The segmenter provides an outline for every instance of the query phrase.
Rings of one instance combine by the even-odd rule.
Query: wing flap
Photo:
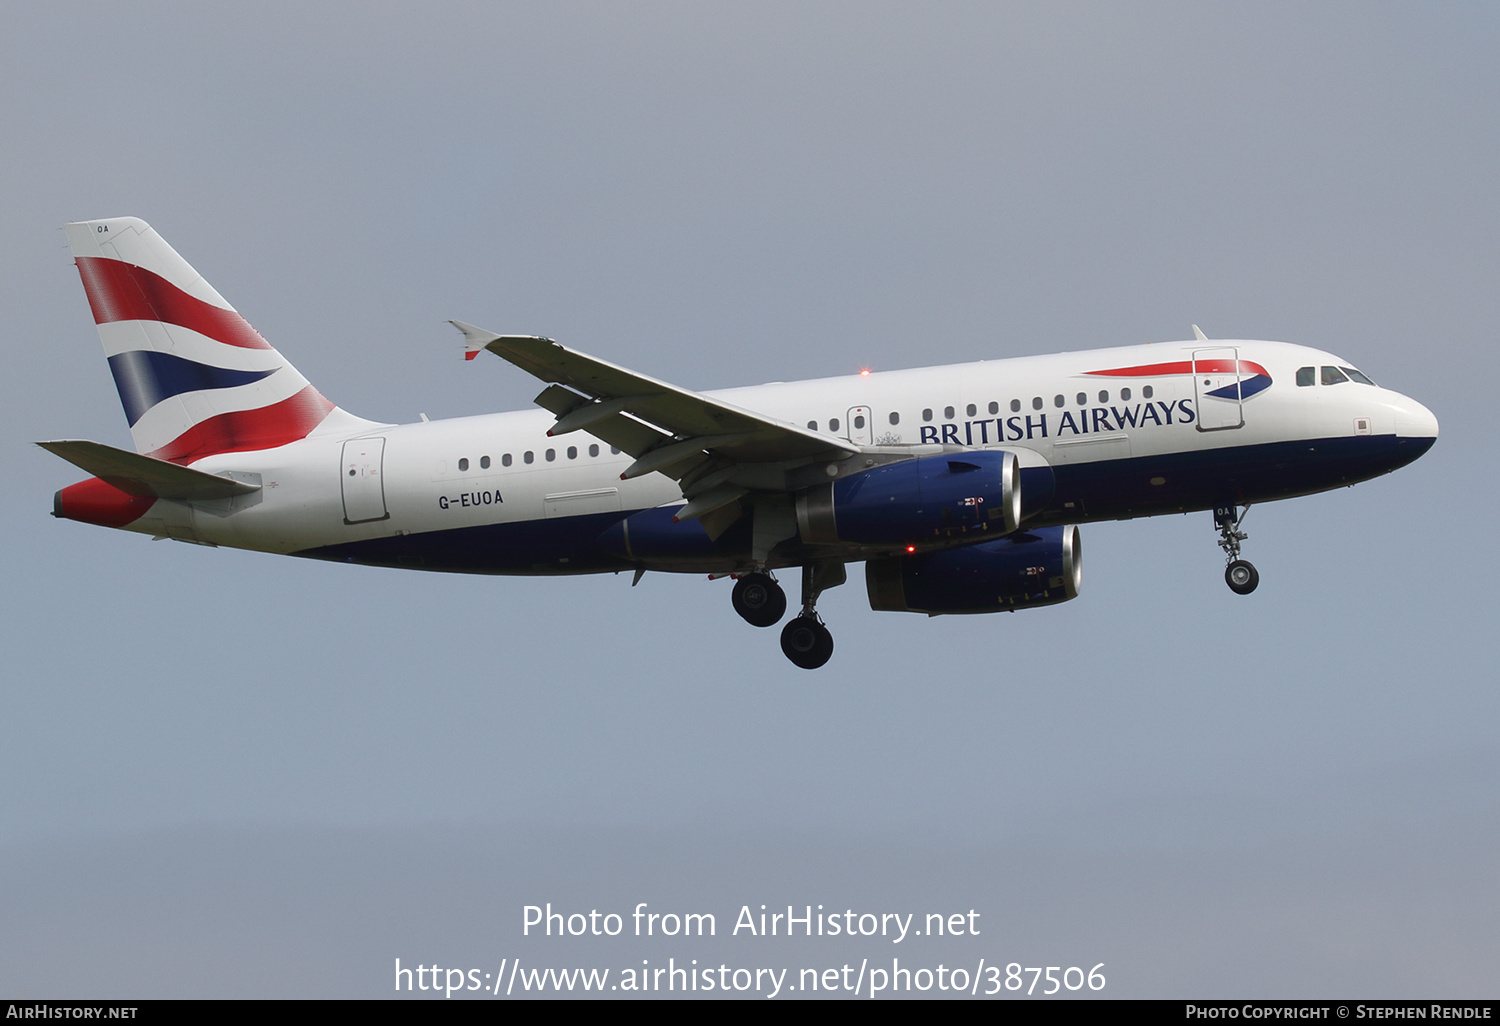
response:
[[[674,522],[704,517],[744,498],[749,494],[747,489],[728,484],[724,484],[699,493],[674,515]]]

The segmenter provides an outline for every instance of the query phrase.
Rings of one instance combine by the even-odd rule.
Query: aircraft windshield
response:
[[[1340,369],[1353,381],[1359,383],[1374,386],[1375,382],[1358,370],[1350,367],[1341,367]]]

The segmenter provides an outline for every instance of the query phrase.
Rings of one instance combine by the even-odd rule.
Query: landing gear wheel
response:
[[[1258,585],[1259,579],[1258,572],[1251,562],[1243,560],[1234,560],[1228,564],[1225,573],[1225,580],[1231,590],[1240,595],[1247,595],[1254,591]]]
[[[834,648],[833,638],[827,628],[813,616],[801,615],[785,624],[781,636],[781,647],[786,656],[798,667],[806,669],[816,669],[827,663],[831,656]]]
[[[783,589],[767,574],[757,572],[745,575],[737,581],[733,590],[732,601],[735,611],[750,624],[762,628],[773,626],[780,621],[786,610],[787,600]]]

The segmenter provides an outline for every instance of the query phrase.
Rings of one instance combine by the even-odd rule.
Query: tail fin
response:
[[[145,222],[131,217],[71,223],[65,229],[138,452],[184,466],[212,454],[272,448],[303,438],[323,425],[357,430],[365,423],[334,406],[270,345],[202,277]]]

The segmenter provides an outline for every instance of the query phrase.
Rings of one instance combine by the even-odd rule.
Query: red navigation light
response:
[[[906,552],[909,554],[915,553],[916,549],[914,545],[907,545],[906,548]]]
[[[860,372],[860,376],[865,377],[869,377],[871,372],[869,368],[862,368]]]

